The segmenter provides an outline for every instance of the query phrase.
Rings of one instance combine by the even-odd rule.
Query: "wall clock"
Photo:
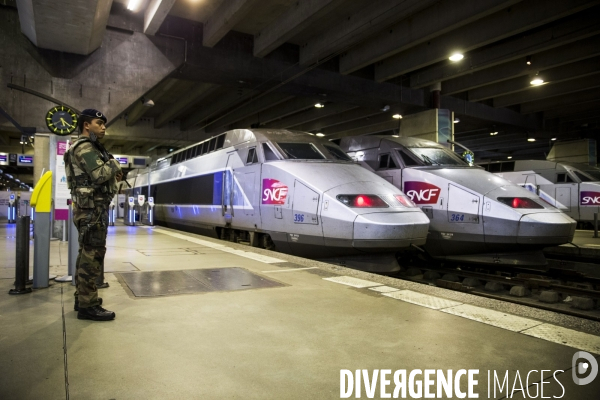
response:
[[[64,106],[56,106],[48,111],[46,117],[46,123],[51,132],[62,136],[70,134],[77,128],[77,115],[71,108]]]

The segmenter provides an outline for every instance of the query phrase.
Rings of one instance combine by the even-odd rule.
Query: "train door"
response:
[[[314,245],[322,246],[324,244],[322,228],[319,213],[318,215],[320,195],[315,191],[299,181],[295,179],[292,206],[292,219],[293,227],[291,231],[295,233],[289,237],[289,245],[293,253],[297,255],[304,256],[309,255],[312,250]]]
[[[556,191],[556,198],[557,202],[563,206],[559,208],[564,212],[569,214],[572,212],[571,195],[571,187],[567,186],[557,186]]]
[[[449,188],[447,206],[448,222],[452,223],[475,224],[479,224],[480,220],[480,205],[481,201],[480,196],[469,192],[452,184],[449,184]]]
[[[258,203],[256,190],[256,182],[257,178],[260,174],[260,164],[257,162],[246,165],[247,159],[242,159],[240,152],[236,150],[228,154],[226,169],[224,172],[224,179],[222,207],[226,222],[230,222],[232,226],[244,228],[253,227],[253,223],[255,212],[258,214]]]

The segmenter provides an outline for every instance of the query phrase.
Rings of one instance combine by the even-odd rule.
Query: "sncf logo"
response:
[[[440,188],[434,185],[424,182],[408,181],[404,183],[404,191],[411,199],[414,203],[419,204],[433,204],[437,203],[440,192]]]
[[[581,192],[580,193],[580,205],[600,206],[600,192],[587,191],[583,191]]]
[[[263,179],[262,204],[285,204],[286,199],[288,191],[288,187],[282,183],[276,180],[272,179]]]

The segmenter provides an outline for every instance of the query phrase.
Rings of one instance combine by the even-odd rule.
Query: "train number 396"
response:
[[[460,222],[464,221],[464,214],[451,214],[450,222]]]
[[[304,214],[294,214],[294,222],[304,222]]]

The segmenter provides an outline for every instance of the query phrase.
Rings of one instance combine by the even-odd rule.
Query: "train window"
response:
[[[593,179],[582,173],[578,171],[573,171],[573,172],[581,181],[582,182],[589,182],[593,181]]]
[[[277,143],[282,150],[289,159],[326,159],[317,149],[312,143]]]
[[[345,153],[340,149],[336,147],[329,145],[324,145],[324,146],[334,158],[344,161],[352,161],[352,159]]]
[[[223,135],[218,136],[216,142],[216,150],[223,148],[225,140],[225,134],[221,134]]]
[[[408,149],[427,165],[468,165],[453,153],[448,150],[440,148],[422,147],[412,147]]]
[[[279,159],[267,143],[263,143],[263,149],[265,160],[266,161],[277,160]]]
[[[402,160],[407,167],[413,166],[417,166],[421,165],[420,163],[415,160],[408,154],[403,151],[399,150],[398,152],[400,155]]]
[[[489,164],[488,171],[492,173],[494,173],[501,172],[502,166],[502,164],[500,163],[491,163],[493,164]]]
[[[248,150],[247,161],[246,159],[246,164],[250,164],[257,163],[258,161],[256,150],[256,149],[257,148],[253,147]]]
[[[379,169],[386,168],[388,168],[388,164],[390,156],[388,155],[390,154],[381,154],[379,157]]]
[[[594,181],[600,181],[600,170],[586,170],[583,172],[593,178]]]
[[[557,183],[573,183],[574,181],[569,174],[565,173],[558,173],[557,176]]]
[[[209,150],[207,151],[211,152],[215,150],[216,148],[216,138],[211,138],[209,142]]]

